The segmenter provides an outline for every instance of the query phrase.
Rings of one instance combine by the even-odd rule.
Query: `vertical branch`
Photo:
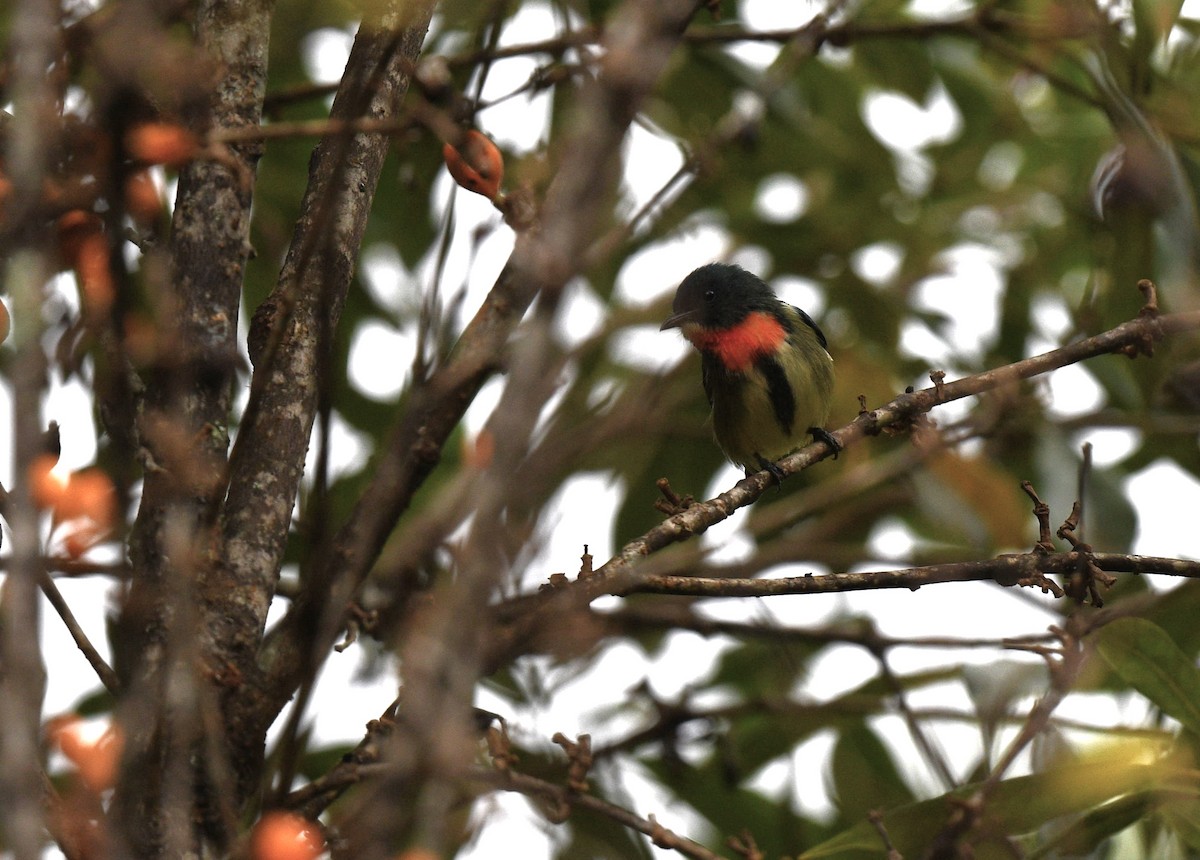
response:
[[[309,181],[290,248],[275,289],[255,313],[250,330],[250,354],[255,365],[250,400],[231,457],[219,565],[208,573],[202,589],[207,611],[214,624],[206,647],[211,662],[236,668],[226,715],[230,734],[257,748],[254,755],[238,755],[242,761],[259,762],[266,728],[285,701],[268,701],[259,682],[258,648],[279,572],[317,408],[323,368],[357,263],[366,223],[389,143],[386,134],[364,132],[351,135],[333,134],[322,140],[312,156]],[[415,4],[393,3],[380,19],[364,21],[356,38],[331,114],[336,119],[395,118],[410,82],[408,76],[423,43],[434,3],[426,1]],[[249,791],[257,770],[238,774]],[[216,622],[231,618],[238,620],[232,629]],[[303,665],[310,663],[307,650],[298,658]]]
[[[42,573],[38,515],[30,497],[25,471],[40,449],[40,401],[45,381],[45,358],[41,343],[41,310],[43,287],[50,274],[44,238],[37,235],[42,184],[47,170],[47,153],[57,127],[56,97],[48,75],[55,58],[57,8],[51,0],[27,0],[18,4],[13,18],[10,50],[14,115],[6,156],[6,168],[14,189],[6,210],[14,235],[3,278],[14,303],[16,355],[12,370],[14,394],[13,425],[13,470],[15,485],[9,509],[9,524],[12,530],[12,555],[0,611],[0,820],[7,847],[16,860],[39,859],[43,841],[42,790],[39,735],[45,673],[39,648],[39,577]]]
[[[253,179],[262,143],[232,145],[220,160],[196,160],[181,169],[169,245],[170,275],[158,279],[153,289],[159,350],[153,365],[146,370],[145,394],[137,424],[138,454],[146,466],[141,502],[128,544],[134,576],[124,601],[114,643],[128,693],[118,711],[127,745],[113,806],[118,842],[137,855],[166,853],[173,856],[194,851],[199,833],[221,845],[229,838],[227,818],[218,812],[232,791],[210,776],[228,768],[196,753],[204,738],[198,713],[213,693],[196,669],[205,650],[197,645],[197,631],[213,625],[198,599],[200,575],[210,557],[211,525],[223,493],[229,414],[237,355],[237,322],[249,245]],[[194,38],[217,73],[202,124],[218,128],[258,127],[265,93],[271,0],[207,1],[196,4]],[[218,625],[237,624],[237,619],[220,618]]]
[[[338,537],[329,575],[340,577],[327,604],[336,619],[376,556],[384,538],[437,458],[437,453],[475,392],[505,354],[512,374],[496,418],[497,456],[473,489],[476,528],[455,581],[441,583],[430,604],[412,623],[400,653],[405,679],[398,729],[391,743],[391,768],[363,801],[345,832],[352,835],[354,855],[369,859],[386,857],[390,847],[414,842],[435,852],[444,852],[451,837],[451,812],[460,801],[461,781],[475,753],[472,699],[489,637],[486,606],[506,569],[496,542],[538,416],[551,390],[558,356],[549,327],[562,287],[577,273],[597,226],[609,209],[619,173],[620,148],[633,119],[656,84],[698,4],[691,2],[648,3],[632,0],[619,6],[610,22],[600,74],[581,89],[556,175],[548,190],[537,228],[520,234],[513,253],[496,286],[459,341],[448,362],[434,374],[389,445],[380,474],[402,479],[399,485],[375,482],[362,499],[378,506],[349,521]],[[508,356],[508,337],[535,296],[541,307],[516,348]]]
[[[213,511],[221,496],[233,375],[237,360],[236,331],[244,268],[248,254],[253,172],[261,151],[261,142],[231,146],[229,161],[193,161],[181,171],[170,244],[172,275],[158,285],[158,323],[164,350],[149,377],[139,431],[148,462],[141,506],[131,539],[131,557],[137,575],[126,608],[130,629],[163,613],[162,602],[171,598],[161,590],[166,560],[163,543],[167,519],[177,514],[193,524],[197,541],[206,542]],[[207,2],[197,12],[196,37],[223,74],[213,95],[209,123],[216,128],[259,126],[265,85],[271,3],[257,0],[239,4]],[[154,672],[156,658],[153,641],[133,648],[146,673]]]

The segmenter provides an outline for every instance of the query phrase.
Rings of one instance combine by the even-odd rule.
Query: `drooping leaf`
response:
[[[1096,650],[1114,671],[1166,713],[1179,721],[1194,734],[1200,734],[1200,671],[1192,660],[1184,654],[1161,627],[1141,618],[1120,618],[1102,628],[1096,635]]]

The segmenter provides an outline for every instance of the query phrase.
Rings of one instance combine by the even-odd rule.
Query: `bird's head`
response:
[[[680,328],[686,335],[697,326],[708,330],[719,331],[735,327],[754,311],[773,311],[779,302],[770,288],[758,277],[736,265],[713,263],[697,268],[685,278],[678,288],[673,303],[673,314],[662,323],[660,330]]]

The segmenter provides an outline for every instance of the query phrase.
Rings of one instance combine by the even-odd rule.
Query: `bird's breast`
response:
[[[754,310],[740,322],[728,328],[716,330],[697,326],[684,332],[696,348],[712,355],[719,360],[725,370],[735,373],[744,373],[760,356],[775,351],[786,337],[787,333],[782,323],[769,313]]]

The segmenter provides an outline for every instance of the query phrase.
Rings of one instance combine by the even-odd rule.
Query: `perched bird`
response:
[[[834,366],[822,331],[805,312],[778,299],[769,286],[753,274],[735,265],[715,263],[697,268],[682,281],[674,298],[672,315],[662,323],[660,330],[676,328],[701,352],[704,388],[711,406],[715,439],[727,458],[750,473],[765,468],[778,480],[783,476],[775,461],[802,446],[810,435],[829,444],[836,456],[841,447],[822,427],[830,410]]]

